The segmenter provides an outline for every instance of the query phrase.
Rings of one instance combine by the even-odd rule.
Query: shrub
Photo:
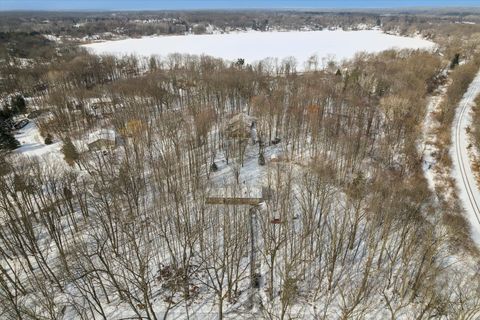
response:
[[[21,145],[20,144],[11,133],[0,127],[0,150],[12,150],[17,148]]]
[[[46,136],[44,141],[46,145],[51,145],[53,142],[53,138],[51,134],[47,134],[47,136]]]
[[[11,102],[11,109],[15,114],[19,114],[27,112],[26,111],[26,104],[25,100],[22,95],[17,95],[14,97],[12,97]]]

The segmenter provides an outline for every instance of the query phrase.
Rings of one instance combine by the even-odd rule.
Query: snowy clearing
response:
[[[63,155],[61,151],[62,144],[59,140],[50,145],[46,145],[43,138],[40,134],[38,127],[34,122],[30,122],[28,125],[16,132],[15,137],[21,144],[21,146],[15,150],[15,153],[30,157],[37,157],[43,160],[41,163],[52,166],[53,165],[59,168],[67,166],[63,159]]]
[[[476,244],[480,246],[480,194],[472,168],[468,154],[469,144],[470,144],[467,133],[467,128],[472,120],[470,114],[472,104],[477,95],[480,94],[480,71],[471,84],[460,102],[456,112],[454,123],[454,127],[452,131],[453,139],[452,150],[451,148],[453,163],[453,173],[460,191],[459,194],[461,199],[464,204],[467,214],[468,219],[472,226],[472,237]]]
[[[89,44],[83,46],[98,54],[128,55],[133,54],[143,56],[158,55],[164,57],[174,53],[198,55],[204,54],[228,60],[235,60],[242,57],[248,63],[253,63],[271,57],[281,60],[291,57],[296,59],[300,67],[304,67],[309,58],[316,54],[320,61],[332,58],[339,60],[353,58],[359,52],[375,53],[390,49],[425,49],[429,50],[435,48],[435,43],[419,38],[412,38],[386,34],[379,30],[344,31],[340,30],[331,31],[330,30],[304,32],[299,31],[277,32],[254,32],[202,35],[168,36],[147,37],[139,39],[131,39]]]

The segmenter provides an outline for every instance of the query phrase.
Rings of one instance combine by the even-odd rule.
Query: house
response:
[[[270,187],[254,185],[248,185],[242,184],[240,185],[235,184],[231,185],[225,185],[219,188],[214,188],[213,190],[209,190],[209,195],[206,199],[206,204],[240,205],[244,205],[255,206],[272,199],[274,195],[273,191]]]
[[[81,109],[83,108],[88,114],[99,118],[112,115],[113,113],[114,105],[111,99],[103,97],[104,98],[93,98],[86,101],[85,105],[80,108]],[[77,105],[78,103],[74,104]]]
[[[89,135],[87,146],[90,151],[102,150],[115,148],[117,145],[117,136],[114,130],[103,129],[94,132]]]
[[[247,139],[252,138],[252,130],[255,126],[256,119],[244,113],[239,113],[231,118],[226,127],[225,132],[227,137],[231,139]]]

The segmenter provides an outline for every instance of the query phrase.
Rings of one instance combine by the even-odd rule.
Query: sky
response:
[[[414,7],[480,7],[480,0],[363,0],[266,0],[0,0],[0,11],[15,10],[130,10],[171,10],[194,9],[250,9],[261,8],[282,9],[323,8],[327,9],[340,8],[391,8]]]

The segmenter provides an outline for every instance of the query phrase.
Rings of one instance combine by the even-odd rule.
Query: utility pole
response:
[[[261,276],[259,268],[260,267],[257,263],[256,254],[256,250],[258,247],[257,243],[258,235],[258,231],[256,223],[257,221],[256,213],[258,209],[258,206],[253,206],[249,209],[250,221],[250,243],[251,247],[250,262],[250,287],[251,291],[250,298],[250,307],[252,310],[255,305],[255,296],[261,284]]]
[[[258,247],[257,242],[258,237],[257,220],[257,214],[260,203],[264,202],[265,198],[248,198],[226,197],[207,197],[205,203],[213,205],[250,205],[249,211],[250,247],[250,288],[251,292],[249,300],[250,300],[250,309],[254,308],[256,300],[255,297],[261,284],[260,264],[257,261],[256,251]]]

